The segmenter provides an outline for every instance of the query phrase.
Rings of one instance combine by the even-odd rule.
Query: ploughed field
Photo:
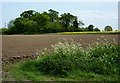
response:
[[[48,48],[50,49],[52,44],[53,45],[55,44],[59,41],[63,41],[60,39],[64,38],[68,39],[71,38],[76,42],[81,42],[83,48],[86,48],[88,44],[94,43],[98,40],[96,39],[102,37],[100,36],[105,36],[106,38],[115,39],[116,39],[117,42],[119,38],[118,34],[75,34],[73,35],[2,35],[2,53],[3,61],[6,62],[17,62],[21,60],[28,59],[32,59],[36,58],[35,56],[37,52],[44,49],[44,48]]]

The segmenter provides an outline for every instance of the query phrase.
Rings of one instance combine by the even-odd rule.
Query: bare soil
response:
[[[85,48],[86,48],[87,44],[89,44],[93,43],[97,41],[97,38],[101,38],[99,37],[104,36],[107,38],[114,39],[116,39],[117,42],[118,40],[119,35],[117,34],[76,34],[74,35],[2,35],[2,53],[3,61],[7,61],[9,64],[9,61],[14,61],[14,59],[18,59],[16,60],[19,61],[27,58],[32,59],[34,59],[37,51],[38,49],[39,51],[44,49],[45,48],[51,48],[51,45],[53,45],[57,43],[59,41],[58,38],[64,38],[68,39],[71,38],[76,42],[80,42],[80,38],[82,40],[81,43],[82,43],[82,47]]]

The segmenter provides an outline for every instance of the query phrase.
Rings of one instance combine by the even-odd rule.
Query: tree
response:
[[[28,33],[26,34],[30,33],[28,34],[33,33],[37,32],[36,28],[37,24],[36,22],[32,20],[28,20],[27,18],[19,17],[17,18],[13,21],[10,21],[8,25],[9,25],[8,28],[8,29],[7,33],[10,34],[19,34]],[[13,25],[15,26],[10,26]]]
[[[78,27],[83,25],[85,24],[81,21],[78,21],[77,18],[77,16],[75,16],[75,20],[73,22],[73,26],[74,28],[71,27],[71,29],[70,27],[71,31],[84,31]]]
[[[100,29],[96,28],[95,27],[94,31],[100,31]]]
[[[56,22],[57,21],[59,12],[58,12],[54,10],[50,9],[51,10],[47,10],[49,11],[50,21],[52,22]],[[45,12],[44,11],[44,13],[45,13]],[[46,12],[46,14],[47,14],[47,13]]]
[[[88,27],[88,31],[93,31],[93,29],[94,25],[89,25]]]
[[[76,17],[74,22],[73,23],[74,28],[78,28],[79,27],[79,23],[78,22],[77,17]]]
[[[79,26],[81,26],[86,25],[82,22],[84,21],[79,21]]]
[[[46,29],[47,33],[53,33],[60,32],[61,31],[61,27],[60,23],[56,22],[48,22],[46,26],[47,30]]]
[[[44,11],[42,14],[50,16],[50,14]]]
[[[26,18],[29,20],[33,19],[32,18],[32,16],[35,16],[33,15],[37,12],[33,10],[27,10],[29,11],[25,11],[21,14],[20,15],[21,17]]]
[[[37,33],[37,28],[36,30],[37,24],[36,22],[32,20],[27,20],[29,21],[25,21],[27,22],[23,25],[26,26],[22,29],[24,29],[24,33],[27,33],[28,34],[29,32],[29,34],[36,33]]]
[[[81,21],[78,21],[77,16],[75,16],[69,13],[66,13],[62,14],[59,18],[58,15],[60,13],[54,10],[50,9],[48,13],[46,12],[40,13],[33,10],[31,10],[25,11],[20,14],[20,17],[16,18],[15,20],[11,20],[8,24],[8,28],[7,33],[10,34],[21,34],[28,33],[26,34],[30,33],[28,34],[33,33],[45,33],[56,32],[71,31],[80,31],[79,26],[83,25],[85,24]]]
[[[76,17],[72,15],[69,13],[66,13],[62,14],[60,18],[60,22],[64,28],[65,31],[68,31],[68,27],[73,26],[73,22],[74,22]],[[77,26],[77,25],[76,24],[76,26]]]
[[[14,20],[11,20],[8,24],[8,28],[14,27]]]
[[[37,28],[38,32],[44,33],[48,32],[46,30],[46,26],[50,19],[51,18],[47,15],[43,14],[38,14],[36,17],[36,21],[38,24]]]
[[[103,29],[106,31],[112,31],[113,30],[111,26],[107,26]]]
[[[15,19],[14,24],[15,26],[12,28],[14,32],[12,33],[18,33],[16,34],[24,33],[25,27],[26,29],[25,23],[29,20],[27,18],[19,17]]]
[[[0,29],[0,34],[6,34],[8,29],[7,28],[4,28]]]

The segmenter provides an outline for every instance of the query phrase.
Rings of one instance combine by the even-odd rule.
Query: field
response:
[[[75,34],[73,35],[3,35],[2,38],[2,56],[4,59],[5,60],[9,60],[10,62],[10,58],[16,56],[20,57],[23,56],[35,56],[36,52],[37,52],[44,49],[45,48],[50,48],[52,44],[53,45],[56,44],[59,40],[60,42],[59,37],[60,39],[65,38],[67,39],[72,38],[75,42],[79,42],[81,38],[82,47],[85,48],[86,48],[87,45],[93,43],[97,41],[97,38],[101,38],[99,37],[104,36],[107,38],[114,39],[117,41],[118,41],[118,34],[103,34],[105,35],[99,34]]]
[[[119,54],[119,49],[118,45],[119,35],[117,34],[73,34],[69,35],[68,34],[64,35],[3,35],[2,38],[2,52],[3,62],[4,62],[8,64],[3,64],[3,73],[2,71],[3,76],[3,80],[10,81],[61,81],[119,81],[119,59],[120,61]],[[99,41],[102,40],[104,44],[101,44],[95,43]],[[44,50],[45,48],[52,49],[50,53],[49,54],[48,50]],[[88,46],[93,44],[95,44],[92,48]],[[69,39],[71,38],[75,41],[71,42]],[[42,53],[38,51],[43,50]],[[68,39],[68,40],[64,42],[65,39]],[[111,41],[115,39],[115,42]],[[106,43],[109,41],[110,39],[110,43]],[[9,63],[13,63],[14,64],[9,64]],[[82,45],[83,49],[81,47]]]

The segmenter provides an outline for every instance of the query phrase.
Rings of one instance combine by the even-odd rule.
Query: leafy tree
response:
[[[62,14],[60,18],[60,22],[65,29],[65,31],[68,31],[68,27],[73,26],[73,22],[74,22],[76,17],[72,15],[69,13],[66,13]]]
[[[36,22],[32,20],[28,20],[27,18],[19,17],[17,18],[13,21],[10,21],[8,25],[9,25],[8,28],[8,29],[7,33],[10,34],[16,34],[29,33],[35,33],[36,31],[36,27],[37,23]],[[12,25],[12,26],[11,27],[11,25]],[[14,25],[14,26],[13,27],[13,25]]]
[[[100,29],[96,28],[95,27],[94,31],[100,31]]]
[[[33,19],[32,18],[32,16],[35,16],[33,15],[37,12],[33,10],[27,10],[29,11],[25,11],[21,14],[20,15],[21,17],[26,18],[29,20]]]
[[[79,26],[81,26],[86,25],[82,22],[84,21],[79,21]]]
[[[28,34],[37,33],[37,28],[36,30],[37,24],[36,22],[32,20],[28,20],[28,22],[27,20],[24,26],[26,26],[22,29],[24,29],[24,33],[30,33]]]
[[[50,17],[49,16],[45,14],[40,14],[40,13],[36,15],[35,21],[37,22],[38,26],[37,27],[37,31],[41,33],[45,33],[46,31],[46,26],[50,19]]]
[[[52,22],[56,22],[57,21],[59,12],[58,12],[54,10],[50,9],[51,10],[47,10],[49,11],[50,21]]]
[[[8,28],[14,27],[14,20],[11,20],[8,24]]]
[[[6,34],[8,29],[7,28],[4,28],[0,29],[0,34]]]
[[[42,14],[50,16],[50,14],[45,11],[42,13]]]
[[[76,17],[74,22],[73,23],[74,28],[78,28],[79,27],[79,23],[78,22],[77,17]]]
[[[17,34],[24,33],[25,27],[26,29],[25,23],[29,20],[27,18],[19,17],[17,18],[16,18],[14,23],[15,27],[13,27],[15,31],[13,32],[15,33],[19,33]]]
[[[93,29],[94,25],[89,25],[88,27],[88,31],[93,31]]]
[[[66,13],[62,14],[59,18],[58,15],[60,13],[54,10],[50,9],[49,11],[48,9],[49,13],[46,12],[40,13],[33,10],[30,10],[22,12],[23,13],[19,15],[21,16],[15,19],[16,20],[11,20],[8,24],[8,30],[5,32],[8,34],[21,34],[25,33],[23,34],[42,33],[50,33],[54,32],[55,34],[55,32],[70,31],[83,31],[88,29],[79,29],[79,25],[80,26],[85,24],[81,21],[78,21],[77,16],[75,16],[69,13]]]
[[[106,26],[104,30],[107,31],[112,31],[113,30],[111,26]]]
[[[60,32],[61,31],[61,27],[60,23],[56,22],[57,23],[53,22],[48,22],[46,26],[47,30],[46,29],[47,33],[53,33]]]

